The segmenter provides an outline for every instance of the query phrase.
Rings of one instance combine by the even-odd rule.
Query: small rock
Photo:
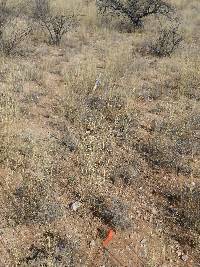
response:
[[[190,188],[191,190],[195,189],[196,185],[195,182],[192,182]]]
[[[91,248],[95,247],[96,243],[94,240],[92,240],[89,245],[90,247]]]
[[[73,211],[77,211],[82,205],[82,203],[78,201],[75,202],[71,204],[70,203],[70,207]]]
[[[145,238],[140,241],[141,245],[145,245],[145,244],[147,241],[147,239]]]
[[[182,253],[181,251],[177,251],[178,258],[179,257],[181,257]]]
[[[143,258],[146,258],[147,256],[147,250],[146,249],[142,249],[139,253],[139,256]]]
[[[155,215],[159,212],[157,210],[154,206],[152,209],[152,214]]]
[[[186,256],[185,254],[181,256],[181,259],[186,262],[189,258],[187,254]]]

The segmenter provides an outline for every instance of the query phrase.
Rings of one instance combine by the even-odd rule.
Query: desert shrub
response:
[[[156,100],[160,98],[162,93],[161,88],[155,86],[151,86],[147,84],[148,85],[144,84],[140,87],[136,88],[135,92],[135,96],[139,99],[146,100],[144,101],[149,101]]]
[[[43,31],[44,29],[46,33],[47,34],[49,39],[49,43],[55,45],[59,45],[64,35],[73,28],[76,27],[77,23],[77,17],[73,14],[64,14],[60,13],[54,14],[53,10],[51,9],[50,2],[49,0],[45,0],[39,1],[41,0],[35,0],[34,3],[33,14],[33,18],[37,20],[42,27]]]
[[[169,56],[178,48],[183,39],[183,38],[179,30],[178,26],[174,27],[172,27],[168,29],[163,29],[161,30],[158,38],[151,48],[152,53],[160,57]]]
[[[103,199],[101,197],[99,198],[94,197],[91,201],[91,208],[93,213],[96,217],[100,218],[101,221],[107,225],[114,228],[118,228],[122,230],[126,230],[127,229],[131,226],[131,222],[128,216],[128,210],[126,206],[121,200],[116,198],[112,198],[108,203]]]
[[[35,0],[34,3],[33,17],[36,19],[47,18],[45,17],[49,16],[50,12],[50,1],[48,0]]]
[[[160,118],[152,124],[151,129],[152,136],[146,141],[142,140],[138,142],[137,147],[138,151],[144,156],[149,164],[157,168],[163,168],[172,171],[172,170],[182,174],[189,175],[192,173],[192,165],[191,165],[193,157],[198,156],[200,152],[199,147],[200,145],[198,137],[197,132],[199,128],[199,111],[195,109],[189,111],[184,109],[182,112],[182,117],[180,116],[179,112],[178,107],[167,117],[163,118],[162,124],[160,122]]]
[[[60,145],[64,147],[64,149],[69,150],[71,152],[76,151],[78,146],[78,142],[74,136],[68,131],[64,133],[60,141]]]
[[[125,186],[138,185],[141,181],[144,176],[145,172],[145,166],[146,168],[144,161],[138,156],[136,151],[133,152],[134,156],[133,157],[127,160],[123,160],[121,163],[114,167],[110,175],[110,180],[114,183],[122,182]]]
[[[198,187],[191,189],[187,188],[182,192],[181,197],[180,205],[179,210],[179,214],[181,215],[178,219],[179,223],[184,227],[193,229],[200,234],[200,224],[199,220],[200,212],[200,192]]]
[[[7,7],[7,1],[2,0],[0,3],[0,49],[4,54],[8,55],[15,51],[18,46],[27,38],[31,31],[31,28],[22,17],[20,19],[19,12],[16,12],[16,10]]]
[[[135,137],[138,127],[138,125],[137,112],[128,112],[125,114],[120,114],[120,110],[119,109],[119,114],[117,114],[115,118],[115,122],[114,126],[112,130],[113,134],[118,145],[121,145],[126,143],[127,145],[131,145],[132,142]]]
[[[13,94],[12,87],[7,86],[3,86],[1,87],[0,98],[0,123],[9,122],[7,121],[12,121],[17,117],[18,113],[18,104],[15,95]],[[2,131],[2,126],[1,129]]]
[[[91,109],[92,110],[96,110],[100,111],[104,109],[106,106],[106,101],[100,97],[98,96],[93,96],[91,97],[87,97],[86,102],[87,107]]]
[[[0,47],[1,51],[7,55],[11,55],[10,54],[15,52],[17,47],[28,37],[32,30],[30,26],[26,24],[26,22],[17,20],[19,19],[12,18],[14,19],[9,19],[9,21],[5,23],[1,30],[0,41]]]
[[[9,12],[7,8],[7,2],[6,0],[2,0],[0,3],[0,33],[1,35],[1,31],[6,22],[8,18]]]
[[[9,201],[10,205],[8,219],[13,221],[16,224],[28,224],[36,222],[43,223],[50,222],[54,220],[58,217],[62,215],[62,211],[60,207],[56,202],[50,189],[49,183],[42,182],[42,181],[31,179],[32,180],[25,179],[21,186],[16,189],[12,194]]]
[[[184,64],[181,72],[178,76],[178,84],[179,92],[183,93],[187,98],[192,99],[198,101],[200,101],[200,93],[199,89],[200,85],[200,71],[198,65],[199,65],[197,61],[199,60],[198,57],[194,60],[190,60],[184,67]]]
[[[39,240],[38,244],[32,244],[29,249],[28,254],[27,252],[28,255],[21,259],[20,262],[24,266],[46,266],[50,264],[51,263],[53,267],[54,266],[66,266],[73,267],[77,266],[78,256],[78,247],[77,242],[68,237],[64,236],[61,237],[58,233],[54,233],[49,231],[46,231]]]
[[[49,35],[49,39],[51,44],[59,45],[64,34],[65,34],[71,29],[75,26],[75,16],[73,15],[66,16],[64,15],[56,15],[58,16],[53,16],[41,21],[42,24],[46,29]]]
[[[154,14],[158,15],[159,14],[166,15],[168,16],[172,10],[172,6],[165,1],[161,0],[127,0],[126,2],[121,0],[97,0],[96,3],[98,9],[101,13],[105,13],[110,10],[116,14],[121,15],[128,18],[133,24],[137,26],[141,25],[142,22],[144,18],[150,15]]]
[[[164,197],[164,203],[160,203],[163,209],[162,217],[165,224],[169,227],[170,231],[169,233],[174,239],[178,241],[180,245],[184,247],[189,246],[193,248],[193,252],[195,252],[195,247],[198,251],[199,245],[198,239],[200,232],[200,225],[199,221],[200,211],[200,196],[199,185],[192,188],[188,187],[183,187],[183,189],[176,188],[162,192],[162,196]]]
[[[7,0],[1,0],[0,3],[0,7],[4,9],[6,8]]]
[[[163,140],[162,138],[158,138],[158,135],[156,139],[153,138],[146,143],[142,143],[142,142],[139,144],[138,148],[141,153],[146,159],[152,167],[156,167],[169,168],[173,169],[176,168],[178,159],[172,145],[169,140]]]
[[[192,149],[191,147],[191,143],[184,139],[174,138],[173,140],[169,138],[164,135],[157,135],[150,139],[145,143],[141,142],[138,146],[138,150],[146,159],[149,164],[149,166],[156,169],[161,168],[165,169],[169,171],[174,171],[178,174],[190,175],[192,171],[189,160],[187,156],[188,153],[191,153]]]

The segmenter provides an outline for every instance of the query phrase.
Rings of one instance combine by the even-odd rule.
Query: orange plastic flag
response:
[[[106,238],[103,242],[103,246],[106,247],[110,242],[113,238],[115,233],[112,229],[111,230],[110,229]]]

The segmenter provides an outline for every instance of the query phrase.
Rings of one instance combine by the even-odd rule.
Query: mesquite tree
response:
[[[50,1],[48,0],[33,0],[35,1],[34,10],[34,17],[39,23],[45,31],[47,34],[49,38],[49,43],[55,45],[59,45],[61,41],[63,36],[69,31],[77,26],[78,22],[78,20],[76,16],[72,13],[73,14],[64,14],[60,13],[56,14],[51,10]]]
[[[119,15],[122,15],[128,18],[133,24],[137,26],[141,24],[142,20],[146,17],[153,14],[157,15],[158,14],[169,16],[170,14],[173,10],[172,6],[164,0],[125,0],[127,1],[119,0],[96,0],[96,4],[98,9],[100,13],[106,13],[107,11],[111,11]]]

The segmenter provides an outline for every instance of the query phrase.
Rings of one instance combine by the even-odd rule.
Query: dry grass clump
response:
[[[110,174],[110,180],[115,184],[121,183],[126,186],[132,186],[136,187],[140,184],[142,183],[142,179],[145,177],[146,171],[146,167],[147,167],[145,162],[138,154],[136,150],[131,152],[135,155],[131,157],[131,155],[127,155],[127,159],[123,158],[116,162],[116,166],[113,166],[113,169]]]
[[[199,209],[200,211],[200,204],[199,189],[198,187],[190,190],[188,189],[183,191],[182,196],[180,207],[180,209],[183,215],[183,218],[181,219],[181,223],[185,228],[194,229],[195,232],[197,232],[197,234],[200,234],[200,225],[199,218],[200,214]]]
[[[79,254],[77,242],[71,240],[72,238],[66,236],[62,237],[57,233],[55,232],[48,231],[44,233],[36,244],[32,244],[30,248],[27,256],[20,260],[20,264],[23,264],[23,266],[47,266],[51,265],[56,266],[63,266],[63,263],[64,264],[70,267],[74,267],[77,266],[78,260],[78,254]]]
[[[0,121],[2,124],[13,120],[13,119],[17,117],[18,111],[17,106],[17,102],[15,97],[13,93],[12,92],[12,88],[6,87],[3,85],[2,84],[1,90],[0,107]]]
[[[35,222],[45,222],[51,220],[59,211],[59,206],[55,204],[56,202],[52,194],[53,194],[51,187],[51,175],[52,163],[50,154],[53,153],[54,147],[46,138],[48,151],[43,151],[40,147],[38,137],[27,130],[12,129],[16,125],[20,126],[22,122],[19,118],[20,113],[16,95],[11,91],[12,87],[10,88],[7,87],[7,90],[2,90],[0,105],[0,120],[1,129],[0,132],[1,139],[0,144],[0,150],[1,154],[0,159],[0,164],[1,168],[9,170],[11,177],[13,173],[18,173],[22,178],[23,182],[15,191],[12,185],[6,182],[7,178],[4,176],[5,182],[1,182],[1,189],[4,193],[4,206],[7,210],[5,214],[9,224],[13,222],[15,224],[27,224]],[[44,179],[48,179],[48,182],[44,182]]]
[[[163,202],[159,204],[159,207],[162,211],[162,216],[161,220],[165,223],[165,230],[166,234],[170,235],[174,240],[178,241],[178,244],[183,248],[188,249],[189,246],[193,251],[194,255],[198,262],[199,258],[198,252],[199,246],[199,230],[200,232],[199,223],[199,207],[200,203],[199,196],[199,190],[198,186],[196,187],[192,187],[184,186],[181,191],[180,188],[175,188],[168,191],[165,188],[162,193]]]
[[[128,153],[128,148],[131,144],[137,127],[137,114],[131,111],[126,110],[127,105],[125,97],[123,97],[116,93],[112,95],[102,92],[105,90],[104,81],[98,85],[97,94],[94,90],[96,69],[92,70],[85,69],[81,73],[77,73],[76,77],[73,75],[67,77],[67,87],[66,98],[60,102],[60,107],[62,107],[57,115],[59,114],[65,118],[70,123],[72,127],[79,130],[79,139],[77,148],[80,158],[82,172],[86,176],[91,176],[94,178],[96,174],[103,182],[105,179],[105,172],[107,173],[106,178],[113,180],[118,179],[114,173],[115,166],[114,161],[116,160],[119,164],[120,158],[125,170],[127,164],[124,162],[130,162],[130,167],[135,164],[131,160],[132,159],[130,150]],[[126,150],[127,156],[130,155],[130,160],[125,160],[125,157],[119,155],[123,154],[121,150],[123,146],[127,146]],[[126,184],[132,183],[131,180],[135,174],[132,176],[124,179],[123,183]],[[113,159],[113,163],[107,164],[105,160],[112,155]],[[71,95],[70,102],[68,99],[70,90]],[[135,166],[137,172],[140,163],[138,162],[137,167]],[[112,85],[113,81],[107,81]],[[77,107],[77,103],[79,103],[79,108]],[[89,76],[89,78],[84,78]]]
[[[31,32],[31,28],[26,19],[15,12],[14,12],[13,8],[8,5],[7,1],[1,3],[0,10],[0,51],[6,55],[10,55],[11,53],[15,53],[17,48],[27,39]]]
[[[31,179],[26,178],[21,186],[14,191],[10,197],[9,206],[10,204],[8,218],[9,223],[20,224],[31,224],[36,223],[43,224],[48,222],[49,223],[55,220],[62,215],[61,207],[57,204],[50,185],[51,182],[38,181],[34,178],[29,178]]]
[[[194,58],[190,61],[186,61],[186,63],[182,66],[184,66],[183,70],[180,74],[179,83],[180,92],[190,99],[195,99],[193,100],[199,101],[200,99],[199,91],[198,89],[200,84],[199,73],[200,71],[198,66],[200,61],[199,57],[195,57],[197,58]]]
[[[194,122],[198,122],[198,107],[196,110],[195,106],[190,110],[180,105],[170,110],[170,113],[167,113],[167,117],[162,118],[162,123],[160,123],[160,117],[156,120],[152,122],[151,128],[152,134],[146,143],[139,145],[139,149],[146,158],[149,163],[158,168],[162,167],[170,170],[174,170],[178,173],[182,173],[189,176],[192,172],[192,167],[193,157],[198,156],[199,152],[198,137],[196,136],[199,126]],[[181,111],[184,112],[184,116],[180,117],[179,115]]]
[[[31,32],[31,27],[28,26],[26,22],[24,22],[20,19],[21,20],[13,18],[11,20],[4,25],[4,28],[1,35],[1,41],[0,39],[1,47],[1,51],[7,55],[10,55],[11,53],[15,53],[17,48],[27,39]]]
[[[177,100],[186,98],[195,101],[199,101],[199,89],[198,91],[199,85],[199,59],[198,55],[195,59],[192,55],[189,61],[183,54],[183,58],[177,58],[177,61],[171,58],[171,62],[166,62],[169,68],[161,68],[161,77],[163,77],[159,85],[160,93],[158,98],[163,97],[169,97]]]
[[[128,211],[126,205],[119,199],[113,198],[108,201],[101,198],[98,198],[94,197],[96,198],[90,200],[90,203],[93,214],[97,217],[103,222],[107,225],[115,229],[128,230],[131,226],[131,221],[129,217],[128,216]]]
[[[12,153],[11,143],[12,145],[12,132],[11,134],[12,128],[12,124],[17,120],[19,113],[19,111],[16,98],[12,92],[11,88],[6,87],[2,86],[1,90],[0,105],[0,141],[0,153],[1,151],[0,162],[1,164],[6,162],[10,151]]]
[[[200,233],[199,216],[200,201],[199,194],[199,189],[198,187],[196,188],[189,188],[183,189],[179,196],[180,201],[178,205],[177,212],[177,217],[175,216],[176,223],[183,227],[183,228],[192,230],[198,234]]]
[[[48,153],[48,151],[43,151],[39,146],[39,142],[42,142],[37,140],[37,137],[28,132],[23,131],[25,132],[19,132],[15,134],[10,133],[10,137],[7,149],[6,148],[7,154],[6,159],[4,159],[11,163],[10,164],[10,168],[16,171],[20,171],[23,172],[29,169],[30,170],[34,172],[34,171],[45,170],[48,174],[48,168],[50,168],[51,164],[51,162],[50,157],[47,157]],[[51,149],[51,147],[48,148]]]
[[[156,41],[151,47],[150,49],[152,53],[152,54],[156,55],[160,57],[169,56],[179,47],[181,42],[182,42],[183,38],[180,32],[179,31],[178,26],[177,26],[166,29],[162,29],[159,35],[159,37]]]
[[[41,224],[52,221],[59,217],[62,213],[61,207],[57,203],[53,189],[53,183],[52,170],[54,166],[51,156],[54,156],[56,161],[56,153],[53,145],[47,140],[47,146],[45,150],[41,149],[39,144],[38,137],[33,135],[30,133],[23,132],[13,135],[10,134],[7,144],[3,139],[2,147],[5,149],[1,151],[4,156],[1,161],[1,166],[7,166],[11,172],[18,173],[21,177],[17,187],[14,189],[11,183],[1,184],[2,188],[6,193],[5,198],[4,196],[5,207],[7,207],[6,217],[9,225],[12,224],[28,224],[37,223]]]

